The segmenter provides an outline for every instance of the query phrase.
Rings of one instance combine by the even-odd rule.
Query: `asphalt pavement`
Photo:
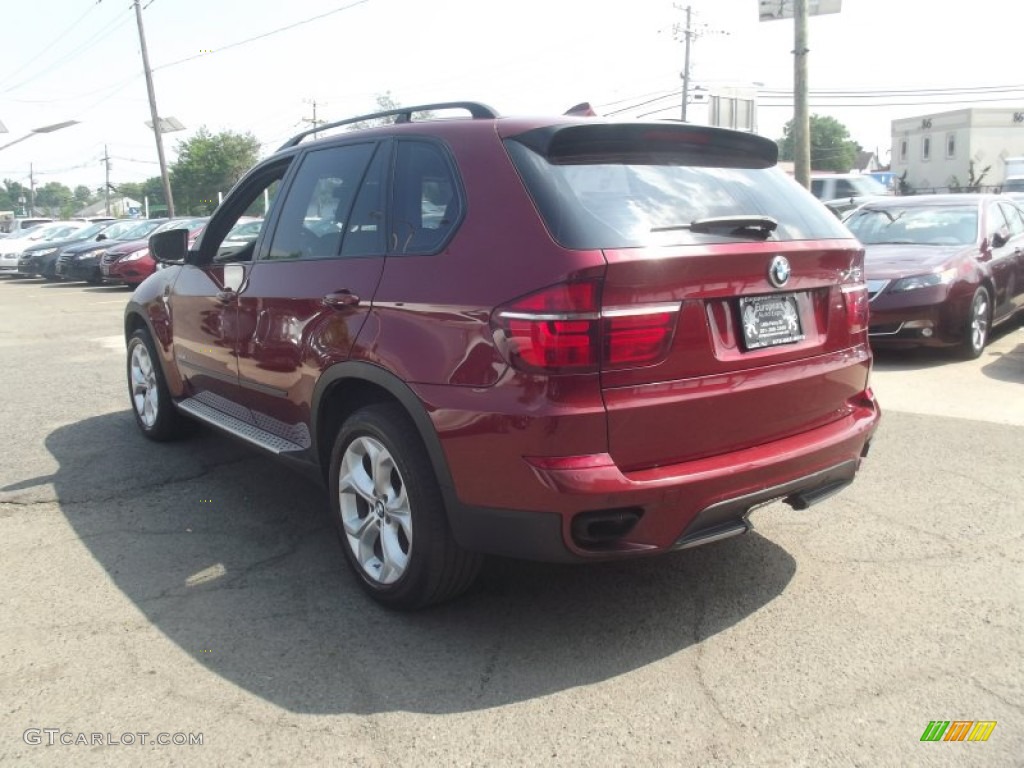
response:
[[[586,567],[491,561],[476,588],[457,602],[414,614],[392,614],[366,599],[349,573],[328,520],[324,490],[247,447],[205,430],[186,442],[157,446],[140,437],[127,407],[121,326],[125,289],[0,279],[0,431],[5,437],[0,496],[0,762],[34,765],[351,765],[792,766],[1024,765],[1024,328],[1003,329],[979,361],[960,362],[933,351],[879,355],[872,381],[884,411],[880,432],[854,486],[804,513],[775,504],[756,513],[754,534],[651,560]],[[995,721],[987,741],[921,742],[922,733],[935,721]]]

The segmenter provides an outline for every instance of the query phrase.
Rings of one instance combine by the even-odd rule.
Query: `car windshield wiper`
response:
[[[704,233],[724,233],[739,236],[754,237],[766,239],[778,228],[778,221],[771,217],[758,215],[732,216],[708,217],[695,219],[689,224],[652,228],[651,232],[657,232],[687,229],[693,232]]]

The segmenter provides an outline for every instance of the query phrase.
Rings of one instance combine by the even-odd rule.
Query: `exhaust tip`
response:
[[[638,508],[629,508],[591,511],[581,513],[574,518],[571,525],[572,537],[575,544],[583,549],[604,548],[617,542],[629,534],[643,515],[643,509]]]
[[[852,482],[847,479],[843,479],[812,489],[793,494],[783,499],[786,504],[790,505],[793,510],[802,511],[838,493]]]

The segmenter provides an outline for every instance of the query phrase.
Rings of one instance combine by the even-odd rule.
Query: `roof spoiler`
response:
[[[565,112],[564,115],[569,116],[581,116],[596,117],[598,115],[589,102],[582,102],[576,105],[575,105]]]

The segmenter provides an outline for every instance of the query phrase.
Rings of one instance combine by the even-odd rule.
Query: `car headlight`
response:
[[[137,261],[143,258],[149,254],[148,248],[143,248],[142,250],[138,251],[126,256],[121,259],[122,262],[130,262]]]
[[[56,246],[55,248],[41,249],[33,252],[32,257],[43,257],[51,255],[59,250]]]
[[[958,271],[954,268],[950,268],[939,272],[919,275],[903,278],[895,281],[890,288],[888,292],[902,292],[941,285],[949,285],[956,277]]]

